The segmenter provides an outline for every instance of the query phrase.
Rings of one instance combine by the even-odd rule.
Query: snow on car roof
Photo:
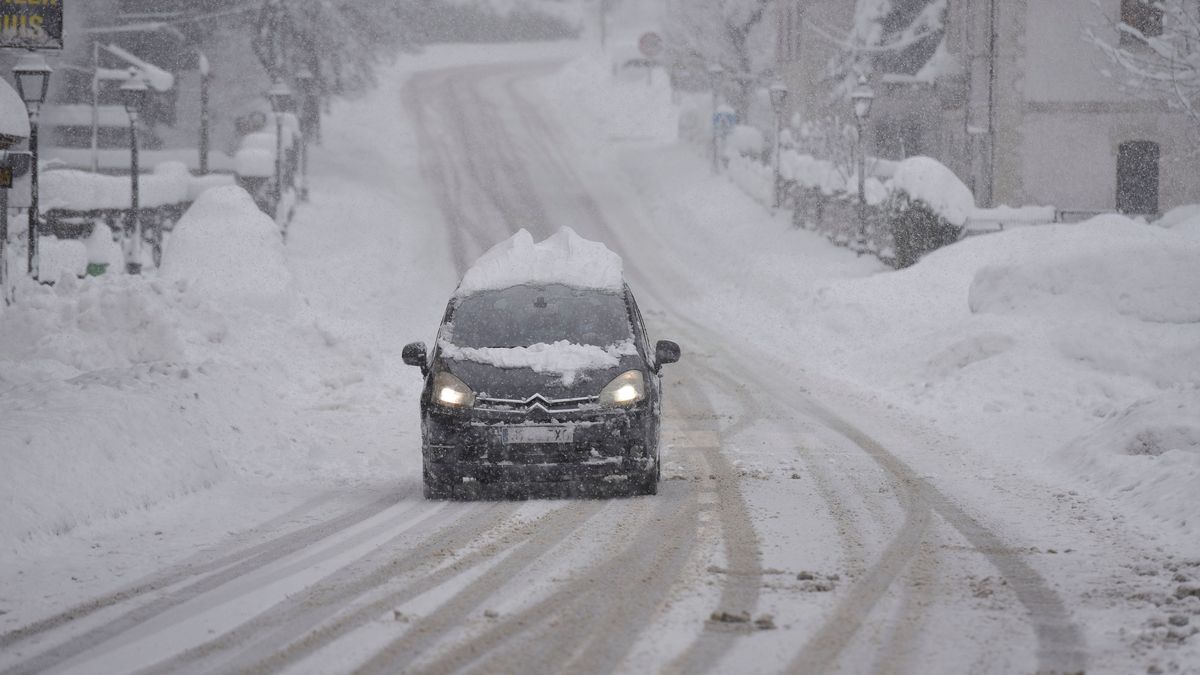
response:
[[[465,274],[456,294],[460,297],[486,290],[495,290],[528,284],[560,284],[578,288],[621,291],[623,287],[622,259],[601,243],[585,239],[568,227],[562,227],[558,232],[537,244],[525,228],[483,254]]]

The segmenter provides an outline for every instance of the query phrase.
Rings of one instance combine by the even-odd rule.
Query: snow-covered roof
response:
[[[461,296],[486,290],[502,289],[525,284],[559,284],[580,288],[620,291],[623,287],[623,274],[621,258],[601,243],[584,239],[568,227],[564,227],[540,243],[535,243],[531,234],[524,228],[483,254],[465,274],[457,292]]]

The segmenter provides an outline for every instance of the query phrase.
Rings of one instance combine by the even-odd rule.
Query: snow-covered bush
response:
[[[892,180],[892,196],[888,207],[895,250],[895,263],[898,268],[911,266],[927,253],[957,241],[962,235],[968,216],[974,208],[974,196],[950,169],[930,158],[917,156],[904,160],[898,166]]]

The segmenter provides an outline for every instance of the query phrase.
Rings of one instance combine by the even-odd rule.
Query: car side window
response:
[[[655,352],[650,348],[649,337],[639,308],[635,300],[631,291],[626,286],[626,295],[629,304],[631,317],[631,323],[633,324],[637,345],[646,360],[652,367],[657,365],[654,361]]]

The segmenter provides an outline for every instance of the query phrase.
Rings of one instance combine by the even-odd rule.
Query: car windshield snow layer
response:
[[[610,292],[574,288],[562,285],[531,286],[523,285],[500,290],[479,292],[461,299],[453,309],[443,339],[459,347],[474,348],[507,348],[556,343],[563,340],[576,344],[605,347],[631,340],[632,330],[627,307],[623,295]]]

